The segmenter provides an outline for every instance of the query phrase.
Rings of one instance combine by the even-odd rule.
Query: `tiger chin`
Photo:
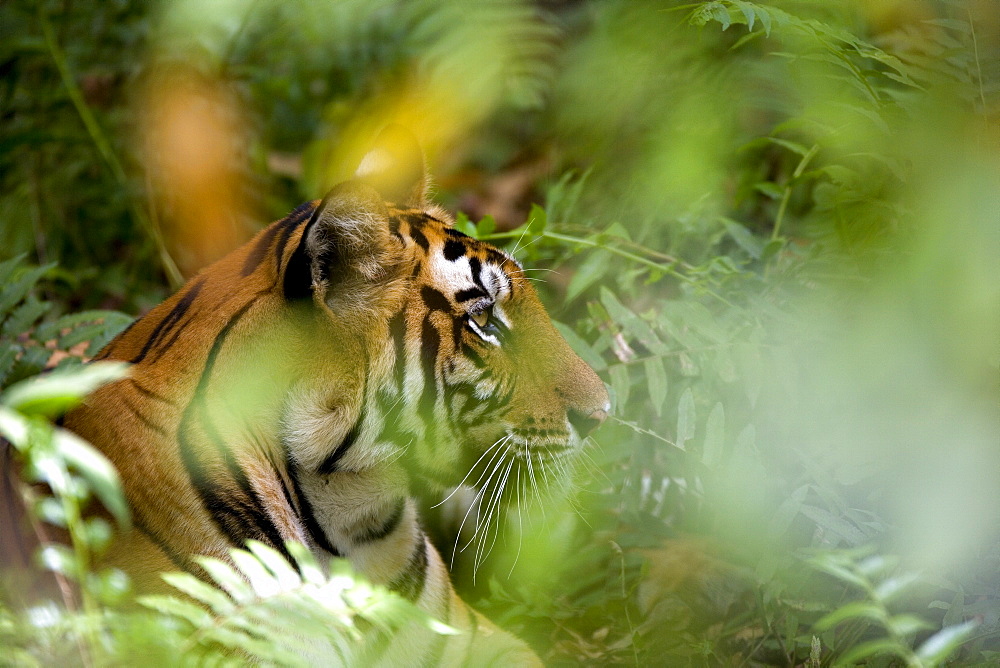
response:
[[[130,362],[130,377],[101,388],[64,420],[66,426],[95,444],[118,467],[135,528],[116,539],[107,562],[129,572],[139,590],[162,588],[159,572],[179,569],[204,577],[193,556],[202,554],[229,561],[229,550],[253,538],[285,553],[284,541],[301,541],[324,563],[332,556],[344,557],[371,582],[384,585],[463,633],[446,637],[406,627],[390,641],[361,649],[365,665],[541,665],[528,646],[467,607],[456,595],[441,557],[422,530],[411,489],[416,486],[498,485],[499,475],[532,481],[578,450],[587,434],[607,416],[610,406],[604,384],[558,334],[520,265],[508,254],[454,230],[449,214],[428,203],[422,153],[411,135],[390,126],[350,180],[333,187],[322,200],[306,203],[203,271],[107,345],[96,358]]]

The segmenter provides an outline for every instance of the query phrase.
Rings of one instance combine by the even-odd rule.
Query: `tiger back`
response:
[[[130,362],[130,376],[101,388],[65,418],[65,425],[98,446],[119,470],[135,528],[115,541],[108,562],[129,572],[140,591],[160,587],[159,572],[179,569],[204,576],[193,555],[229,560],[229,550],[254,538],[284,553],[286,540],[302,542],[323,562],[331,556],[346,557],[360,574],[399,593],[433,616],[466,632],[451,638],[409,627],[368,655],[369,662],[386,664],[493,663],[528,665],[539,662],[527,646],[467,608],[455,594],[440,555],[422,531],[411,487],[426,484],[443,489],[465,481],[487,491],[497,503],[577,451],[586,435],[606,417],[610,405],[603,383],[557,333],[520,265],[506,253],[454,230],[447,213],[427,203],[422,155],[412,139],[392,129],[362,163],[354,179],[335,186],[322,200],[304,204],[198,275],[112,341],[97,358]]]

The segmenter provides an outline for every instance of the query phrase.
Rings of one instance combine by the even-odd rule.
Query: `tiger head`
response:
[[[362,342],[367,370],[360,418],[341,427],[347,443],[368,443],[368,452],[395,452],[422,479],[448,488],[464,481],[475,486],[474,470],[509,473],[514,465],[544,470],[580,449],[584,438],[608,416],[609,396],[601,379],[570,347],[553,326],[522,266],[509,254],[455,230],[447,213],[427,203],[422,154],[412,137],[391,129],[362,163],[354,179],[336,186],[314,210],[300,240],[297,263],[290,261],[284,277],[287,297],[308,297],[334,324],[351,322],[348,332],[338,325],[338,339]],[[342,447],[334,455],[339,466],[350,466],[354,457]]]

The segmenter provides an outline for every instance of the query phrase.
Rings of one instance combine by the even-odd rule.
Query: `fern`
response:
[[[386,637],[405,623],[421,623],[437,634],[455,631],[431,618],[404,599],[356,578],[345,561],[335,561],[327,575],[304,546],[291,542],[285,545],[296,563],[290,564],[275,549],[251,540],[247,550],[231,550],[234,566],[215,558],[201,557],[196,560],[212,580],[211,585],[187,573],[167,573],[162,578],[188,598],[169,595],[141,596],[139,603],[180,624],[180,653],[201,662],[213,662],[240,655],[268,665],[309,666],[318,664],[353,665],[359,660],[364,635],[373,633],[366,629],[374,627]]]
[[[79,362],[82,357],[91,357],[133,320],[130,316],[116,311],[96,310],[67,315],[47,321],[43,320],[53,309],[52,303],[37,296],[39,285],[54,268],[55,263],[32,268],[24,264],[24,254],[0,263],[0,283],[4,286],[0,294],[0,387],[17,381],[38,373],[48,366],[59,367]],[[88,344],[81,349],[76,347],[84,343]]]
[[[842,605],[817,621],[814,626],[820,634],[839,627],[844,631],[840,636],[825,635],[830,640],[845,636],[854,640],[844,648],[834,647],[837,665],[854,665],[860,662],[868,662],[879,656],[901,658],[909,667],[922,668],[940,665],[966,641],[980,623],[974,620],[946,625],[914,647],[914,637],[920,632],[933,629],[934,625],[913,614],[890,612],[891,603],[909,593],[921,579],[914,573],[898,573],[898,559],[882,556],[865,556],[863,551],[826,551],[810,557],[807,561],[811,566],[862,593],[862,597]],[[863,633],[864,642],[857,642],[858,635]]]

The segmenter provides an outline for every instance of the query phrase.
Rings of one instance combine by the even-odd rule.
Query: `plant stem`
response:
[[[815,156],[819,149],[819,145],[815,143],[802,158],[794,171],[792,176],[786,184],[773,229],[772,230],[771,241],[775,240],[779,235],[782,224],[784,218],[794,182],[801,176],[809,162]]]
[[[599,248],[642,265],[672,276],[683,282],[697,286],[711,296],[717,299],[728,306],[735,308],[733,304],[717,293],[703,285],[699,285],[696,280],[677,271],[674,266],[679,261],[673,260],[665,264],[658,263],[630,252],[602,242],[545,230],[538,237],[595,248]],[[523,235],[516,232],[506,232],[481,236],[480,240],[500,240],[518,238]]]
[[[966,12],[968,17],[971,37],[972,41],[974,58],[977,70],[977,76],[978,90],[980,97],[982,108],[982,114],[985,119],[988,114],[983,85],[983,79],[981,63],[978,46],[978,42],[975,30],[975,24],[970,10],[966,7]]]
[[[48,50],[55,64],[70,99],[98,152],[121,189],[128,192],[128,179],[122,166],[91,110],[87,104],[69,69],[67,60],[56,39],[52,27],[44,10],[44,3],[39,2],[38,7],[38,17]],[[167,249],[160,230],[147,218],[139,206],[135,202],[133,197],[128,196],[129,208],[132,215],[145,230],[153,242],[167,277],[173,287],[179,287],[183,282],[183,277]]]

